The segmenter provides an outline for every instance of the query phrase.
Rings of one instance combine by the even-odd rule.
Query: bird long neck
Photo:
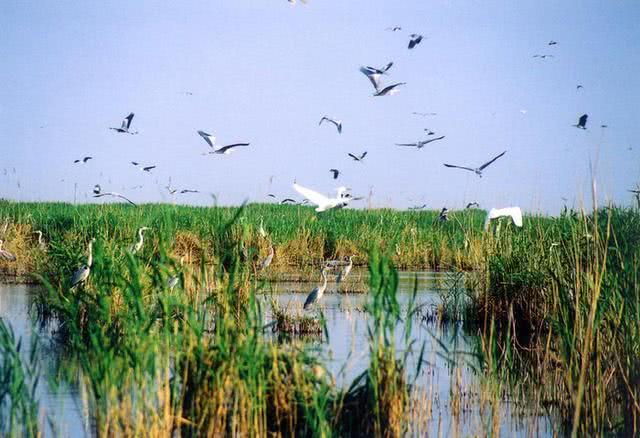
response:
[[[140,228],[138,231],[138,240],[139,244],[142,244],[143,240],[143,235],[144,229]]]
[[[3,242],[2,238],[1,240],[0,238],[0,250],[2,250]]]
[[[326,288],[327,284],[327,279],[326,270],[322,270],[323,281],[323,285],[322,289],[324,290]]]
[[[87,260],[87,266],[90,267],[92,266],[93,257],[92,256],[92,246],[93,242],[92,241],[89,243],[88,252],[89,252]]]
[[[42,243],[42,232],[40,231],[36,231],[36,232],[38,235],[38,242],[40,246]]]

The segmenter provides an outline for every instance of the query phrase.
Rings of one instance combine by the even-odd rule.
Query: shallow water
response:
[[[473,336],[464,333],[460,324],[441,325],[424,322],[414,317],[410,337],[415,340],[408,364],[409,379],[416,377],[417,356],[424,342],[425,348],[424,363],[416,382],[425,399],[431,401],[431,413],[428,417],[425,409],[418,417],[431,419],[428,424],[429,434],[435,436],[484,434],[491,431],[491,409],[486,410],[482,416],[477,398],[472,395],[477,388],[478,379],[469,366],[473,360],[468,353],[472,351]],[[23,354],[27,357],[34,334],[38,333],[41,346],[38,358],[42,375],[38,393],[41,409],[49,419],[55,432],[48,428],[46,435],[65,436],[78,436],[87,435],[85,427],[87,415],[83,415],[83,398],[78,387],[60,383],[56,376],[59,355],[50,348],[49,335],[33,327],[28,312],[29,293],[34,286],[16,285],[0,285],[0,317],[11,324],[17,337],[23,338]],[[329,282],[327,291],[320,303],[320,308],[307,313],[323,312],[329,337],[328,341],[319,337],[284,339],[274,335],[274,342],[293,342],[304,344],[306,348],[316,348],[327,357],[326,367],[339,385],[347,385],[368,367],[367,317],[363,310],[367,299],[367,294],[351,294],[335,293],[335,283]],[[417,284],[416,304],[430,306],[439,303],[438,289],[451,280],[450,274],[429,272],[401,272],[398,297],[403,309],[407,308]],[[500,405],[500,436],[540,436],[553,435],[550,419],[528,414],[524,416],[512,414],[512,401],[504,400]],[[262,301],[265,311],[265,324],[271,321],[271,303],[272,299],[289,312],[302,312],[302,305],[313,284],[281,282],[272,284],[263,291]],[[463,411],[459,417],[451,417],[451,391],[460,380],[463,393]],[[397,347],[400,352],[404,351],[404,327],[399,326],[396,332]],[[364,278],[367,273],[355,271],[352,275]]]

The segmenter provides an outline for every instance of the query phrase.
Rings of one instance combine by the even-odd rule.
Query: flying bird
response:
[[[388,31],[396,32],[401,30],[403,29],[399,26],[392,26],[394,27],[389,27],[385,29]]]
[[[366,75],[371,74],[375,74],[380,75],[387,74],[386,72],[392,67],[394,63],[390,62],[383,67],[379,68],[371,67],[372,66],[361,67],[361,72],[362,72]]]
[[[418,34],[411,34],[410,36],[410,40],[408,45],[408,49],[412,49],[422,41],[423,37],[422,35]]]
[[[479,203],[475,202],[470,202],[466,205],[466,209],[475,208],[479,208]]]
[[[82,157],[84,158],[74,160],[74,164],[82,162],[82,163],[86,163],[90,160],[94,158],[90,156],[88,156]]]
[[[333,179],[337,179],[340,173],[341,172],[337,169],[330,169],[330,173],[331,171],[333,174]]]
[[[421,210],[426,208],[427,206],[427,204],[423,204],[421,205],[409,207],[409,210]]]
[[[208,154],[223,154],[227,155],[234,151],[236,148],[241,147],[246,147],[250,145],[250,143],[235,143],[233,144],[227,145],[214,150],[207,153]],[[207,154],[202,154],[205,155]]]
[[[435,141],[441,140],[445,138],[445,136],[441,136],[431,139],[418,141],[414,143],[395,144],[398,146],[416,147],[418,149],[422,149],[425,145]]]
[[[215,136],[204,131],[200,130],[197,131],[197,132],[211,148],[215,148],[214,147],[216,140]]]
[[[190,189],[183,189],[178,193],[180,194],[195,193],[199,193],[199,191],[198,190]]]
[[[424,128],[424,131],[427,136],[430,136],[435,134],[435,132],[427,128]]]
[[[500,209],[492,208],[487,215],[485,222],[484,229],[488,230],[490,222],[493,219],[501,217],[511,217],[514,223],[518,227],[522,227],[523,224],[522,219],[522,210],[518,207],[508,207]]]
[[[96,194],[100,194],[101,192],[101,186],[99,184],[95,184],[93,189],[93,193]]]
[[[281,205],[287,205],[285,204],[290,203],[295,204],[297,201],[291,198],[285,198],[278,203]]]
[[[397,87],[407,84],[403,82],[400,83],[398,83],[390,85],[386,87],[381,90],[376,89],[376,93],[374,93],[374,96],[379,96],[392,95],[398,92]]]
[[[432,116],[436,116],[437,114],[438,113],[432,112],[427,112],[429,113],[421,112],[412,112],[413,115],[415,115],[423,117]]]
[[[355,161],[361,162],[367,154],[367,151],[364,151],[359,157],[351,153],[348,153],[349,156]]]
[[[137,205],[124,196],[118,193],[114,192],[106,192],[102,193],[93,195],[94,198],[98,198],[106,196],[116,197],[122,199],[126,201],[132,205],[134,206]]]
[[[580,91],[578,90],[585,88],[581,85],[577,85],[576,88],[578,91]]]
[[[577,125],[571,125],[580,129],[586,130],[586,125],[588,117],[588,115],[586,114],[582,114],[584,115],[580,116]]]
[[[535,54],[534,56],[533,54],[533,58],[541,58],[539,59],[553,58],[554,56],[549,54],[545,54],[543,55],[539,54]]]
[[[302,186],[294,182],[293,186],[295,190],[311,202],[317,206],[315,210],[317,212],[321,212],[335,208],[342,208],[347,206],[352,199],[344,194],[348,191],[346,187],[339,187],[337,190],[337,198],[330,198],[311,189]]]
[[[320,121],[319,124],[320,125],[325,121],[332,123],[336,126],[338,133],[341,134],[342,130],[342,121],[333,119],[326,116],[323,116]]]
[[[438,220],[441,222],[445,222],[448,221],[448,209],[445,207],[443,207],[439,214]]]
[[[152,165],[154,166],[147,166],[142,168],[142,171],[148,172],[151,173],[149,172],[158,166]]]
[[[134,132],[130,131],[130,129],[133,117],[134,117],[134,113],[130,113],[122,122],[122,124],[120,128],[111,127],[108,129],[114,130],[120,133],[124,133],[131,134],[133,135],[139,133],[136,131]]]
[[[547,44],[550,46],[559,44],[555,41],[553,40],[552,40]]]
[[[471,168],[467,167],[448,164],[444,164],[445,167],[453,168],[457,168],[474,172],[480,177],[482,177],[482,171],[490,165],[499,158],[503,156],[506,152],[506,150],[489,161],[483,164],[479,167],[474,169],[475,168]]]

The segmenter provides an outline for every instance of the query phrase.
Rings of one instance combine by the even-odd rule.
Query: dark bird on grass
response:
[[[215,136],[204,131],[200,130],[196,131],[204,140],[208,145],[209,147],[214,148],[214,147],[216,140]]]
[[[75,271],[71,278],[71,287],[72,289],[85,282],[89,276],[92,264],[93,259],[92,252],[92,248],[94,241],[96,240],[92,238],[88,245],[88,254],[87,263],[79,268]]]
[[[398,83],[390,85],[380,90],[377,89],[375,94],[374,92],[374,96],[381,96],[392,95],[400,91],[396,88],[398,87],[407,84],[403,82],[400,83]]]
[[[342,130],[342,121],[333,119],[326,116],[323,116],[320,121],[319,124],[320,125],[325,121],[329,122],[335,125],[339,134],[341,134]]]
[[[310,308],[313,304],[317,302],[322,298],[327,286],[327,277],[326,272],[328,268],[324,266],[321,272],[323,279],[323,284],[313,289],[308,296],[305,301],[303,308],[306,310]]]
[[[481,165],[480,167],[476,168],[471,168],[467,167],[448,164],[444,163],[445,168],[446,167],[453,168],[457,168],[474,172],[480,177],[482,177],[482,171],[490,165],[499,158],[503,156],[506,152],[506,150],[489,161]]]
[[[442,136],[435,138],[431,139],[418,141],[414,143],[396,144],[398,146],[417,147],[415,148],[420,149],[422,148],[426,145],[432,142],[444,139],[445,137],[446,136]]]
[[[2,248],[2,246],[4,242],[1,238],[0,240],[0,259],[7,261],[16,261],[16,256],[10,252]]]
[[[411,34],[410,36],[410,40],[408,45],[408,49],[412,49],[416,46],[422,41],[423,37],[422,35],[418,34]]]
[[[396,32],[402,30],[401,26],[392,26],[394,27],[389,27],[385,29],[388,31]]]
[[[114,192],[106,192],[94,195],[93,196],[94,198],[98,198],[106,196],[116,197],[122,199],[135,206],[136,204],[124,196],[118,193]]]
[[[477,208],[479,208],[479,203],[475,202],[471,202],[466,205],[466,209]]]
[[[137,131],[134,132],[130,131],[130,129],[133,117],[134,117],[134,113],[130,113],[122,122],[121,127],[117,128],[113,127],[108,128],[114,130],[119,133],[125,133],[134,135],[138,133]]]
[[[445,207],[444,206],[439,214],[438,220],[441,222],[449,221],[448,220],[448,209]]]
[[[330,169],[330,173],[331,171],[333,175],[333,179],[337,179],[340,173],[341,172],[337,169]]]
[[[367,154],[369,152],[365,151],[359,156],[357,156],[351,153],[348,153],[349,156],[355,161],[361,162]]]
[[[533,58],[539,58],[541,59],[552,58],[555,56],[548,54],[537,54],[533,55]]]
[[[586,114],[582,114],[584,115],[580,116],[577,124],[573,125],[571,125],[580,129],[586,130],[586,125],[588,117],[588,115]]]
[[[556,41],[552,40],[547,44],[550,46],[559,44]]]
[[[95,184],[93,189],[93,193],[96,194],[100,194],[101,192],[101,186],[99,184]]]
[[[219,148],[212,151],[208,152],[208,154],[223,154],[227,155],[234,151],[236,148],[241,147],[246,147],[250,145],[250,143],[236,143],[228,145]]]
[[[78,159],[74,160],[74,164],[82,162],[82,163],[86,163],[90,160],[94,158],[90,156],[85,156],[84,158],[80,159]]]

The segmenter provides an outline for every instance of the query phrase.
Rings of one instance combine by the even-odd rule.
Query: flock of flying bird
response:
[[[292,188],[305,198],[300,204],[312,203],[316,206],[315,211],[320,212],[347,207],[351,201],[363,199],[360,197],[354,197],[346,187],[339,187],[335,197],[330,197],[294,182]],[[383,77],[387,77],[394,63],[390,62],[381,67],[363,66],[359,69],[367,78],[373,87],[373,97],[393,96],[406,82],[397,82],[386,85],[382,82]],[[323,283],[311,291],[304,304],[305,310],[321,299],[327,287],[327,270],[339,267],[343,268],[337,276],[338,286],[349,274],[353,266],[353,256],[349,256],[348,261],[338,260],[324,262],[321,272]],[[239,142],[218,146],[214,134],[198,129],[197,133],[210,149],[201,155],[221,154],[227,155],[238,149],[250,146],[250,142]],[[75,288],[87,280],[89,276],[93,260],[92,250],[95,239],[91,239],[88,245],[88,253],[87,262],[75,271],[71,278],[71,287]],[[522,226],[522,213],[519,207],[510,207],[502,209],[493,209],[489,211],[485,224],[486,229],[491,219],[507,216],[511,218],[516,226]],[[487,168],[506,154],[506,150],[477,167],[443,163],[444,167],[470,171],[481,177]],[[433,137],[436,133],[429,129],[424,129],[425,133],[428,138],[409,143],[395,143],[400,147],[414,147],[419,150],[431,143],[443,140],[445,135]],[[131,130],[135,113],[130,113],[123,120],[119,127],[108,128],[120,134],[137,135],[138,131]],[[120,193],[109,191],[103,191],[100,185],[95,184],[92,195],[97,198],[106,196],[119,198],[131,204],[136,204]],[[142,226],[138,231],[138,240],[128,248],[130,253],[135,254],[142,249],[144,242],[144,233],[150,228]],[[338,134],[342,134],[343,124],[342,120],[324,115],[319,121],[319,125],[330,124],[334,126]],[[415,49],[424,39],[423,35],[414,33],[409,35],[408,50]],[[264,270],[271,264],[275,254],[273,246],[270,244],[269,255],[258,264],[260,270]],[[170,180],[166,188],[170,195],[177,194],[198,193],[198,190],[173,188]],[[0,240],[0,260],[16,261],[16,256],[1,247],[4,241]],[[157,167],[133,161],[130,163],[144,172],[149,173]],[[573,127],[586,130],[588,115],[584,113]],[[365,151],[359,154],[349,152],[348,156],[356,162],[362,162],[369,152]],[[439,215],[439,221],[448,221],[448,209],[444,206]],[[178,276],[173,276],[168,279],[167,286],[173,289],[178,283]],[[85,156],[73,161],[77,164],[81,163],[85,164],[94,157]],[[534,54],[533,58],[545,59],[553,58],[553,54]],[[341,171],[333,167],[330,171],[334,180],[338,179]],[[41,232],[37,231],[40,248],[46,249]],[[284,198],[280,204],[297,203],[293,198]],[[399,26],[394,26],[386,29],[392,32],[398,32],[403,29]],[[427,113],[413,112],[419,116],[435,116],[437,113]],[[470,202],[465,208],[480,207],[476,202]],[[409,208],[416,210],[426,208],[426,204]],[[631,190],[638,198],[640,204],[640,190]],[[261,224],[260,230],[263,237],[267,236]],[[559,43],[552,40],[547,46],[554,46]],[[581,90],[584,86],[578,85],[576,89]],[[272,193],[267,196],[277,198]]]

